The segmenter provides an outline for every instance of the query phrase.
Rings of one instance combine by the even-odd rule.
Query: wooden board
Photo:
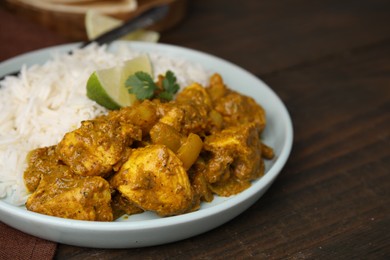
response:
[[[83,9],[78,9],[77,11],[73,8],[59,8],[60,4],[54,8],[48,9],[48,6],[43,3],[43,5],[38,5],[34,4],[34,1],[18,0],[6,0],[6,4],[7,8],[17,15],[22,16],[51,30],[59,33],[72,40],[84,40],[87,38],[84,23],[86,6],[88,2],[84,3]],[[124,20],[128,20],[158,5],[167,4],[171,7],[167,17],[155,25],[150,28],[154,30],[163,31],[169,29],[181,21],[185,15],[187,7],[187,0],[138,0],[137,5],[133,10],[129,11],[109,13],[110,16]]]

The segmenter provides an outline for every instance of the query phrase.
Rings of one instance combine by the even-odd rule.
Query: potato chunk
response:
[[[159,122],[153,126],[150,132],[150,136],[153,144],[161,144],[166,146],[174,152],[175,152],[179,149],[184,138],[184,136],[178,131],[171,126],[161,122]]]
[[[114,175],[111,181],[112,186],[118,190],[126,198],[144,210],[154,211],[161,216],[167,216],[181,214],[191,209],[193,199],[193,195],[188,176],[182,165],[182,163],[172,151],[163,145],[151,145],[144,148],[135,149],[127,161],[116,175]]]
[[[201,139],[198,135],[191,133],[190,133],[186,140],[180,148],[178,149],[177,154],[178,158],[183,162],[183,167],[187,170],[192,166],[197,159],[202,149],[203,145],[203,143]]]

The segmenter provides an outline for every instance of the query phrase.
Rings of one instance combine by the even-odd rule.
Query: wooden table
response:
[[[251,72],[266,82],[282,99],[291,113],[295,132],[293,149],[289,161],[274,184],[264,196],[245,212],[228,223],[201,235],[171,244],[145,248],[122,250],[90,249],[58,244],[56,259],[116,259],[133,258],[166,259],[232,259],[239,258],[278,259],[390,259],[390,94],[390,0],[259,1],[255,0],[238,1],[228,0],[200,1],[192,0],[190,4],[187,17],[179,26],[163,34],[161,42],[188,47],[213,54],[235,63]],[[1,11],[0,61],[26,51],[69,41],[55,34],[33,26],[19,34],[17,28],[23,21]],[[11,26],[13,31],[3,28],[4,24]]]

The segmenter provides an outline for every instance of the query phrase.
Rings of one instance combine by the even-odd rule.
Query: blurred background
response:
[[[58,33],[70,40],[78,41],[87,39],[88,35],[86,29],[86,16],[92,12],[107,16],[124,21],[129,20],[142,13],[154,7],[161,5],[167,5],[171,8],[166,18],[154,25],[151,29],[158,31],[163,31],[173,27],[183,19],[186,13],[188,2],[187,0],[6,0],[3,4],[5,8],[13,13]],[[99,25],[104,27],[104,24]]]

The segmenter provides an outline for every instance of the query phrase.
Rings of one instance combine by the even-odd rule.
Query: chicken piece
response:
[[[198,157],[198,159],[194,166],[189,169],[188,172],[191,184],[194,194],[194,209],[196,209],[200,208],[200,205],[201,201],[210,202],[213,200],[214,196],[212,192],[209,187],[210,186],[204,175],[206,165],[204,160],[202,157]]]
[[[119,172],[112,176],[111,185],[121,193],[124,197],[144,210],[154,211],[161,216],[167,216],[180,214],[186,212],[191,209],[193,198],[192,190],[190,184],[187,174],[182,165],[182,163],[170,149],[163,145],[150,145],[146,147],[135,149],[130,156],[128,160],[122,167]]]
[[[266,118],[264,109],[259,105],[256,102],[253,98],[240,94],[234,91],[227,88],[224,83],[222,77],[218,74],[214,74],[210,80],[210,85],[207,90],[213,103],[214,109],[222,115],[224,123],[224,127],[237,126],[243,124],[254,122],[260,133],[263,130],[266,124]]]
[[[161,119],[158,121],[170,126],[185,136],[186,136],[190,133],[194,133],[203,136],[205,132],[209,127],[208,123],[209,119],[208,115],[212,109],[211,101],[206,90],[200,85],[195,83],[183,89],[184,90],[177,95],[176,100],[166,103],[159,103],[158,108]]]
[[[259,134],[255,123],[250,123],[228,128],[218,133],[206,137],[204,141],[204,149],[210,153],[210,157],[206,164],[204,174],[208,182],[212,184],[220,184],[224,182],[231,186],[233,182],[229,179],[234,178],[241,181],[249,181],[257,178],[263,175],[264,171],[263,161],[261,155],[261,142],[259,138]]]
[[[210,77],[210,83],[206,90],[208,93],[212,102],[214,103],[215,101],[224,96],[228,91],[228,89],[224,83],[224,82],[220,74],[216,73]]]
[[[182,104],[191,104],[199,108],[199,112],[200,112],[202,116],[207,116],[208,112],[212,109],[212,103],[209,95],[204,87],[197,83],[193,83],[187,87],[177,94],[176,98],[176,102]]]
[[[219,112],[223,117],[225,123],[225,127],[233,126],[237,126],[243,124],[254,122],[256,126],[260,133],[262,132],[266,124],[266,118],[264,109],[259,105],[256,102],[253,98],[242,95],[234,91],[229,91],[228,94],[219,99],[215,103],[215,110]]]
[[[234,176],[230,177],[232,178],[215,183],[211,184],[209,184],[209,188],[211,191],[219,196],[226,197],[237,194],[241,192],[250,187],[251,183],[250,181],[246,180],[241,180],[237,178]]]
[[[114,120],[109,120],[104,116],[93,120],[83,121],[81,127],[71,132],[67,133],[58,145],[56,150],[61,160],[67,165],[77,174],[85,176],[100,176],[105,177],[109,175],[115,165],[123,159],[122,157],[129,155],[126,151],[127,147],[131,145],[134,140],[141,140],[142,133],[139,127]]]
[[[263,143],[262,144],[262,157],[265,159],[273,159],[275,155],[273,148],[272,148],[267,145]]]
[[[37,188],[44,174],[45,175],[50,174],[57,171],[70,171],[69,167],[61,164],[59,157],[55,151],[57,146],[46,147],[38,148],[29,152],[28,157],[27,155],[28,166],[24,173],[24,180],[26,187],[29,192],[34,192]]]
[[[99,176],[83,177],[74,174],[64,166],[58,168],[58,171],[54,171],[50,174],[44,174],[37,189],[28,199],[25,206],[28,210],[43,214],[65,218],[82,220],[99,221],[113,221],[113,216],[110,203],[111,199],[110,187],[108,182]]]
[[[189,104],[195,107],[202,118],[203,118],[201,128],[202,126],[202,130],[197,133],[203,133],[207,134],[216,132],[221,130],[223,125],[223,118],[221,114],[213,108],[213,102],[208,90],[202,86],[196,83],[195,83],[185,88],[185,89],[177,95],[176,100],[179,104]],[[206,121],[206,124],[203,122]]]
[[[207,126],[208,118],[202,112],[200,108],[192,104],[186,103],[179,103],[172,101],[168,103],[162,103],[160,109],[161,117],[159,122],[163,123],[172,127],[177,131],[186,136],[190,133],[194,133],[196,134],[203,135]]]
[[[175,130],[179,132],[183,129],[183,123],[182,123],[184,120],[185,114],[183,109],[178,107],[176,102],[174,101],[170,101],[172,102],[164,103],[158,103],[158,108],[159,106],[158,112],[160,117],[159,122],[167,125],[171,127]]]
[[[157,109],[160,102],[155,102],[148,100],[144,100],[143,102],[137,103],[132,106],[123,108],[115,111],[111,111],[107,116],[107,120],[111,121],[118,121],[124,124],[131,124],[141,128],[143,136],[147,135],[152,127],[156,124],[159,118]]]
[[[125,214],[129,215],[138,214],[144,212],[141,208],[138,207],[120,194],[121,193],[116,192],[112,197],[111,205],[113,213],[113,216],[114,220],[120,217]]]

